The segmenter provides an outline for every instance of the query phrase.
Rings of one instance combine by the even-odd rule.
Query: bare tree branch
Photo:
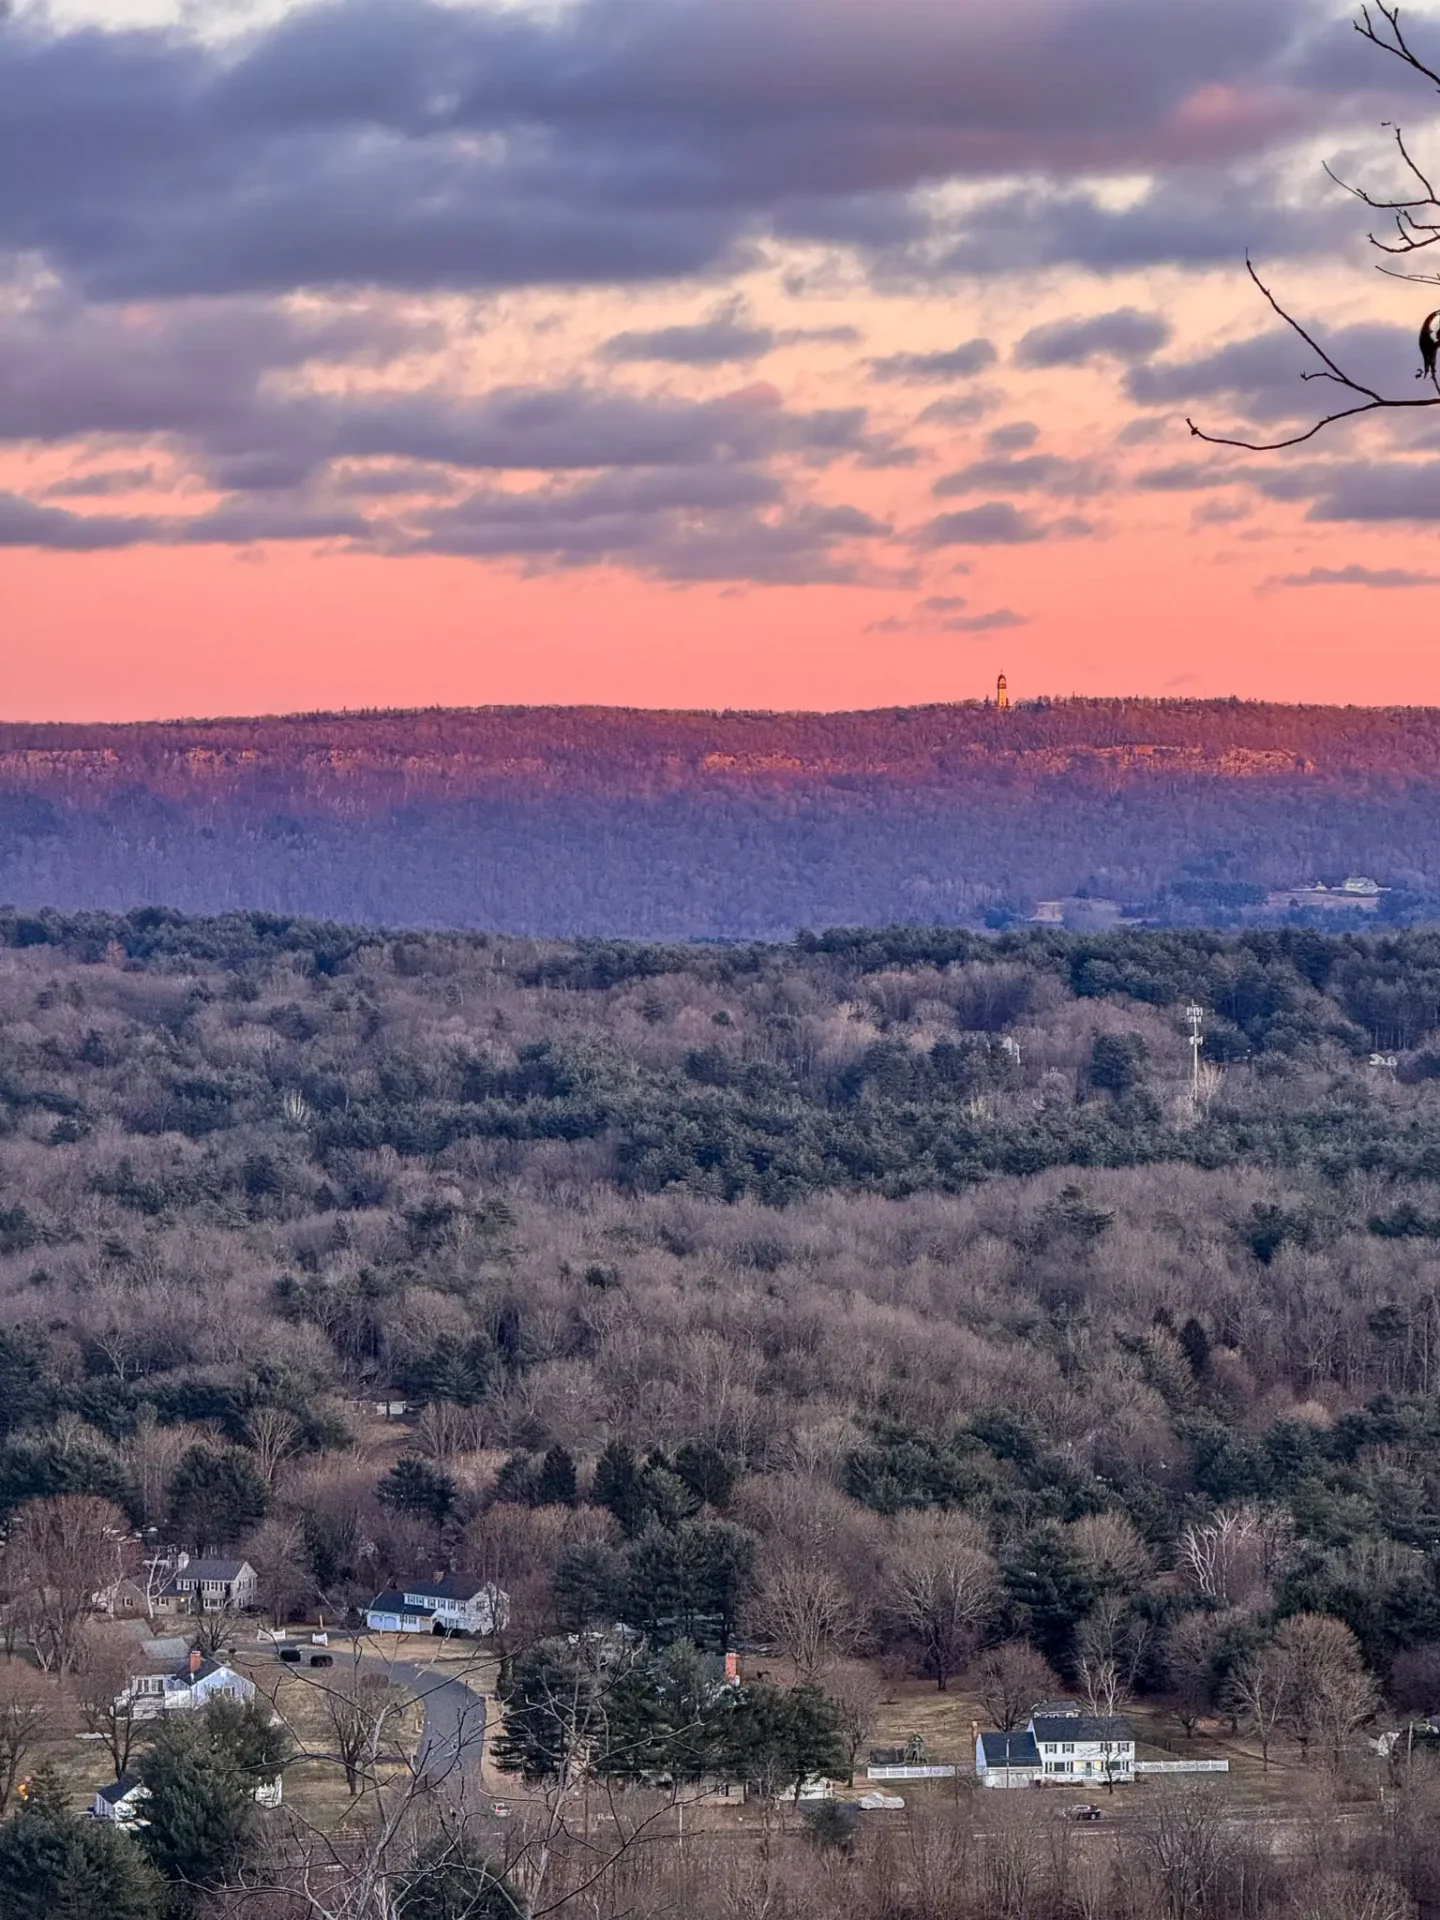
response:
[[[1281,302],[1261,279],[1247,253],[1246,272],[1271,309],[1322,364],[1300,374],[1302,381],[1327,380],[1354,397],[1354,403],[1334,409],[1301,431],[1268,441],[1211,433],[1186,416],[1191,435],[1207,443],[1254,452],[1278,451],[1307,443],[1332,425],[1371,413],[1424,409],[1440,404],[1440,376],[1435,361],[1440,339],[1440,315],[1430,315],[1420,330],[1421,365],[1416,379],[1429,380],[1435,392],[1418,399],[1390,397],[1349,373]],[[1392,127],[1397,155],[1416,191],[1396,198],[1382,197],[1346,179],[1326,162],[1324,171],[1337,186],[1370,209],[1392,216],[1393,231],[1387,238],[1371,231],[1370,245],[1390,259],[1409,259],[1440,242],[1440,195],[1431,176],[1407,145],[1402,128]],[[1363,4],[1352,26],[1361,37],[1440,89],[1440,71],[1418,56],[1401,24],[1399,4]],[[1440,284],[1440,272],[1412,272],[1381,262],[1376,269],[1390,277],[1421,284]]]

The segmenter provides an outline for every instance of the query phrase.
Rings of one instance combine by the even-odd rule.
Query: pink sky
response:
[[[1277,433],[1316,399],[1303,346],[1274,325],[1242,275],[1245,248],[1359,373],[1410,399],[1426,290],[1372,274],[1358,209],[1323,179],[1325,155],[1386,184],[1381,118],[1402,116],[1423,148],[1431,100],[1313,0],[1156,10],[1147,0],[902,0],[885,13],[839,0],[577,0],[563,13],[415,0],[287,7],[239,37],[131,27],[98,0],[99,35],[67,14],[0,29],[0,167],[40,185],[0,209],[0,717],[73,719],[487,702],[840,707],[977,697],[1005,670],[1013,690],[1435,703],[1440,414],[1349,425],[1283,455],[1207,455],[1183,417]]]

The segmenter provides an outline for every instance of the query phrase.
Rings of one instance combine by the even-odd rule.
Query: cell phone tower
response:
[[[1203,1043],[1203,1029],[1204,1009],[1196,1003],[1186,1006],[1185,1011],[1191,1030],[1188,1044],[1192,1052],[1192,1096],[1198,1101],[1200,1089],[1200,1056]]]

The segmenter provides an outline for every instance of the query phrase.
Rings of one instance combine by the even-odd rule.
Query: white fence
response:
[[[1166,1775],[1212,1773],[1229,1773],[1229,1760],[1183,1760],[1160,1762],[1134,1762],[1134,1772],[1138,1775]]]
[[[944,1779],[956,1777],[958,1769],[955,1765],[912,1766],[899,1765],[895,1766],[869,1766],[866,1770],[866,1779],[874,1781]]]

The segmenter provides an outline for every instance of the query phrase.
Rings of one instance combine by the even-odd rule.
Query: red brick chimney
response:
[[[198,1673],[203,1661],[203,1656],[198,1648],[193,1648],[189,1654],[188,1668],[192,1681]]]

